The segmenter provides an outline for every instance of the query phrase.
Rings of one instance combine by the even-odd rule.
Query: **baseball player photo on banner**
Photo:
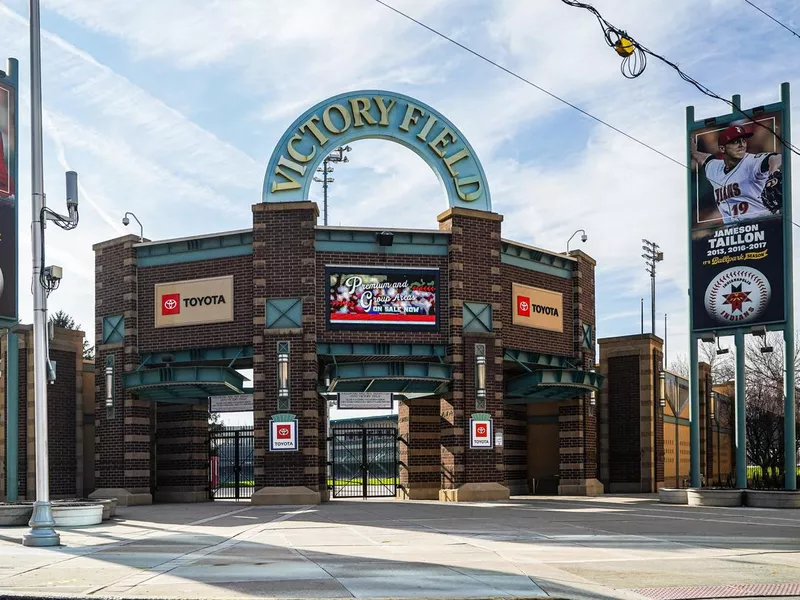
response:
[[[15,128],[15,115],[16,101],[14,88],[0,83],[0,317],[16,319],[16,246],[17,242],[16,221],[16,194],[14,178],[17,154]]]
[[[694,330],[707,330],[782,322],[785,318],[783,276],[783,154],[780,140],[781,112],[759,114],[753,122],[748,119],[713,125],[691,132],[690,139],[693,172],[691,182],[692,306]]]

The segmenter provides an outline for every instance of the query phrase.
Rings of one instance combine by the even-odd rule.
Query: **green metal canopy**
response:
[[[506,403],[512,404],[572,398],[581,394],[599,390],[602,384],[603,377],[595,372],[575,369],[542,369],[534,370],[508,380],[505,387],[505,393]]]
[[[245,377],[230,367],[208,366],[186,366],[182,367],[167,367],[155,369],[146,369],[122,374],[123,387],[127,390],[136,393],[139,397],[156,402],[187,404],[199,404],[210,396],[238,394],[243,393]]]
[[[419,362],[350,362],[329,365],[330,385],[321,389],[322,393],[367,391],[405,393],[440,393],[448,391],[454,366],[441,363]]]

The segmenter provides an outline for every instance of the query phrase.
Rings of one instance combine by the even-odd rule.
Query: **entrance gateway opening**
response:
[[[455,501],[503,499],[552,485],[561,494],[585,494],[603,491],[598,478],[597,417],[594,400],[604,378],[595,371],[594,261],[581,251],[553,252],[503,238],[502,215],[492,212],[489,186],[477,156],[461,132],[439,112],[414,98],[386,91],[367,90],[338,95],[310,108],[289,127],[272,154],[250,229],[147,242],[130,235],[96,244],[97,360],[106,375],[97,391],[96,497],[127,497],[128,502],[248,499],[255,504],[314,504],[332,497],[398,495],[404,498]],[[394,141],[416,152],[438,174],[449,204],[430,229],[331,227],[319,225],[319,209],[308,197],[316,167],[340,145],[371,138]],[[379,402],[388,396],[398,407],[396,423],[329,423],[328,402]],[[208,414],[223,411],[212,404],[221,396],[245,403],[253,423],[228,423],[209,432]],[[245,369],[252,369],[252,389],[245,388]]]

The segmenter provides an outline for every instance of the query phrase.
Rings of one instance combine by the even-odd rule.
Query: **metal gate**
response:
[[[249,498],[253,493],[255,484],[254,477],[254,426],[216,426],[210,432],[210,491],[213,499],[234,499]]]
[[[332,472],[328,487],[332,489],[334,498],[358,497],[364,498],[375,497],[395,497],[398,477],[398,464],[397,429],[390,427],[366,427],[362,428],[332,429]]]

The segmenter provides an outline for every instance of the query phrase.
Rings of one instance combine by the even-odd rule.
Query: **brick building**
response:
[[[594,260],[582,252],[554,253],[502,237],[502,216],[492,211],[488,183],[471,146],[448,119],[417,100],[388,92],[370,91],[341,95],[318,104],[295,121],[277,145],[267,169],[262,202],[252,205],[253,228],[188,238],[141,242],[131,235],[96,244],[96,356],[103,383],[96,388],[97,432],[96,495],[125,496],[130,503],[208,498],[207,398],[245,392],[242,369],[252,369],[254,503],[312,503],[327,499],[328,402],[336,393],[392,393],[399,406],[401,494],[409,498],[434,498],[450,501],[504,498],[513,493],[550,490],[563,493],[598,494],[596,424],[592,403],[602,378],[595,372]],[[429,229],[364,228],[319,226],[317,205],[307,200],[315,166],[336,146],[369,136],[391,140],[413,149],[440,177],[450,206]]]

